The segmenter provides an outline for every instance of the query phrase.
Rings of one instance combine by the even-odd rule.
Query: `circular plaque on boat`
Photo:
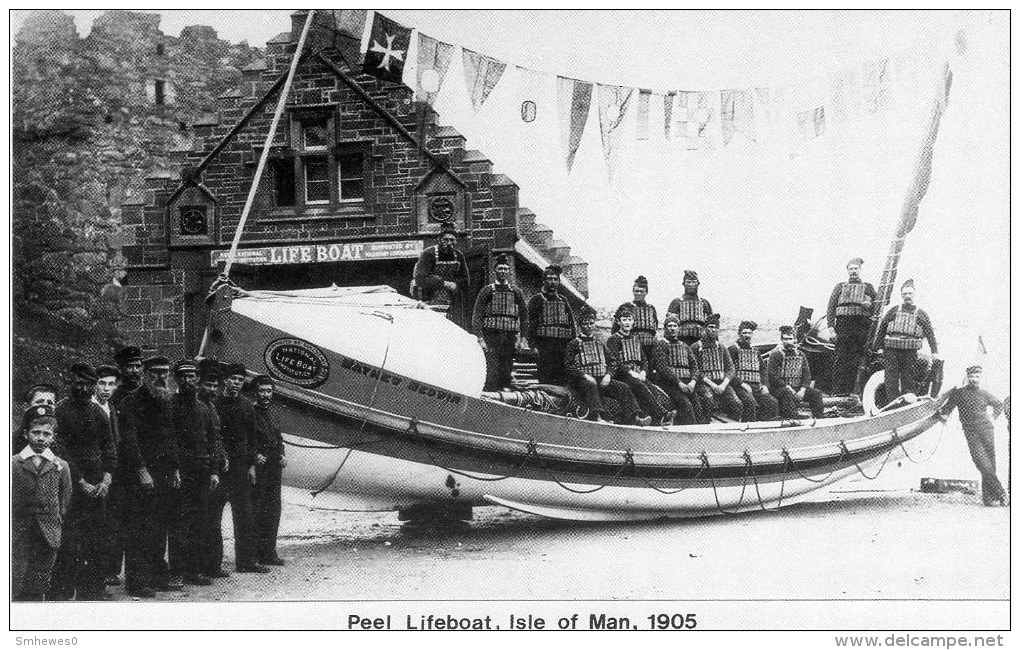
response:
[[[325,382],[329,375],[329,363],[322,351],[307,341],[296,338],[280,338],[270,343],[265,350],[264,359],[272,377],[308,388],[314,388]]]

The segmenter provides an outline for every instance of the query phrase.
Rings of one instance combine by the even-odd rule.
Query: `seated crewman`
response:
[[[758,327],[754,321],[743,321],[738,328],[738,341],[728,348],[735,367],[734,389],[744,406],[743,421],[747,422],[760,420],[765,421],[775,420],[778,415],[778,404],[775,398],[769,395],[761,355],[751,344],[753,333]]]
[[[811,386],[811,374],[807,357],[798,349],[792,326],[781,326],[781,344],[769,352],[766,373],[771,394],[778,400],[779,415],[783,419],[796,419],[798,407],[801,401],[808,401],[813,418],[823,418],[823,408],[822,393]]]
[[[641,339],[633,335],[634,318],[631,310],[624,305],[617,312],[617,323],[620,329],[611,335],[606,344],[609,371],[613,378],[623,382],[629,387],[645,413],[651,416],[656,425],[671,424],[676,415],[675,411],[666,411],[657,401],[647,385],[648,359],[645,355]]]
[[[740,420],[743,413],[743,405],[731,385],[734,375],[733,363],[727,350],[718,342],[718,333],[720,318],[719,314],[711,314],[706,319],[704,330],[700,340],[690,347],[698,361],[701,374],[696,390],[703,410],[703,423],[710,423],[713,412],[720,409],[731,419]]]
[[[605,345],[593,335],[596,314],[594,310],[586,306],[580,315],[578,322],[580,333],[566,345],[564,356],[565,372],[568,382],[580,393],[581,399],[588,412],[587,420],[599,421],[603,408],[601,397],[605,396],[615,400],[621,405],[622,413],[619,423],[646,426],[651,422],[649,417],[638,417],[638,405],[630,389],[623,383],[612,378],[608,369],[608,361]]]
[[[699,376],[698,362],[690,347],[679,338],[680,326],[679,318],[674,314],[668,314],[664,323],[665,338],[656,341],[652,351],[651,363],[653,370],[653,382],[662,388],[669,396],[677,413],[677,423],[687,425],[701,422],[703,418],[695,390]]]

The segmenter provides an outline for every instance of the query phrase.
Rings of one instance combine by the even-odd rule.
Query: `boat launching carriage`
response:
[[[577,520],[632,520],[697,516],[775,508],[885,461],[900,446],[936,424],[936,401],[928,397],[904,400],[860,417],[645,428],[602,423],[508,404],[482,392],[485,360],[475,338],[435,312],[387,287],[333,288],[284,292],[245,291],[226,283],[214,290],[206,356],[245,363],[251,374],[266,373],[275,378],[288,457],[284,483],[313,492],[337,492],[345,509],[414,512],[416,508],[468,513],[471,506],[496,504],[540,515]]]

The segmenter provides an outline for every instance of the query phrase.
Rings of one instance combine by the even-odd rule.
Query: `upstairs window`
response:
[[[339,198],[340,202],[352,202],[363,201],[365,197],[365,155],[360,151],[353,151],[338,155]]]
[[[154,97],[155,105],[160,106],[165,104],[165,80],[155,80],[154,85]]]

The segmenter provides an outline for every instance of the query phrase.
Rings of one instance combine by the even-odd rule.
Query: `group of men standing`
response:
[[[221,523],[225,503],[231,503],[237,572],[267,573],[267,565],[283,565],[275,549],[281,509],[281,472],[286,460],[278,417],[272,403],[274,384],[270,376],[258,375],[250,382],[256,398],[254,403],[240,394],[248,373],[243,365],[185,359],[172,364],[166,356],[143,357],[140,348],[128,345],[115,354],[116,365],[74,364],[69,370],[69,396],[57,402],[57,387],[40,383],[29,390],[25,424],[15,434],[15,458],[51,455],[69,468],[70,489],[68,501],[53,511],[38,494],[30,497],[36,505],[14,514],[29,543],[14,548],[15,563],[22,562],[21,583],[14,581],[14,596],[22,600],[104,600],[111,597],[106,587],[124,583],[128,594],[143,598],[154,597],[157,590],[180,590],[185,584],[206,585],[231,574],[222,568],[223,546]],[[31,443],[29,416],[39,416],[38,409],[48,410],[53,426],[52,450],[38,451]],[[26,493],[42,490],[37,472],[22,475]],[[52,530],[54,520],[61,522],[61,535],[40,536],[30,532]],[[47,467],[41,459],[34,467]]]

